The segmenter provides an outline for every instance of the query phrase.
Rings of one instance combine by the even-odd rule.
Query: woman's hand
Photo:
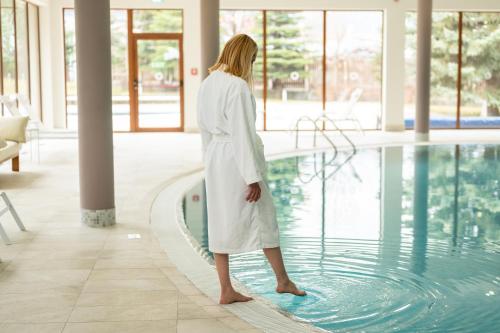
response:
[[[261,191],[260,186],[258,182],[254,183],[253,183],[248,186],[249,189],[248,192],[246,199],[249,202],[255,202],[259,200],[261,193]]]

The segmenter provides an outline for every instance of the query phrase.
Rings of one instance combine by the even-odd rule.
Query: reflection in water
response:
[[[412,270],[416,275],[421,275],[425,272],[426,266],[427,229],[428,218],[429,172],[429,146],[417,146],[415,149],[415,158],[414,156],[415,165],[414,172],[415,176],[413,202],[414,200],[413,213],[414,217],[413,222],[413,238],[412,261]]]
[[[274,276],[261,251],[231,256],[231,273],[255,293],[261,294],[298,317],[327,330],[342,332],[364,331],[369,332],[493,332],[500,323],[500,204],[500,145],[468,145],[464,146],[399,147],[360,150],[355,156],[340,152],[334,163],[330,162],[332,154],[328,152],[269,162],[269,182],[277,209],[283,251],[290,274],[310,294],[305,298],[274,294]],[[202,247],[207,248],[206,218],[203,185],[201,184],[186,195],[184,209],[187,226]],[[329,177],[342,158],[350,160]]]

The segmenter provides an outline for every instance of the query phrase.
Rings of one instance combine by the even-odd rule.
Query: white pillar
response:
[[[404,97],[405,59],[404,55],[405,43],[405,9],[399,4],[386,9],[385,13],[384,36],[383,86],[383,98],[382,129],[385,131],[404,131]]]

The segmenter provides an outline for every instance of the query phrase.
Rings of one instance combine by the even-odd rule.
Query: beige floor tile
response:
[[[202,294],[194,285],[190,284],[175,284],[175,285],[179,291],[183,294],[187,296],[202,295]]]
[[[95,259],[50,259],[46,260],[32,259],[20,259],[12,262],[7,266],[6,270],[41,270],[54,269],[58,270],[67,269],[92,269],[95,264]]]
[[[0,274],[0,294],[7,293],[22,293],[45,292],[55,291],[64,292],[80,292],[91,270],[18,270],[14,271],[6,270]]]
[[[234,316],[234,315],[223,307],[219,305],[210,305],[206,306],[202,306],[203,310],[209,314],[213,317],[219,318],[220,317],[225,317]]]
[[[218,318],[218,320],[222,322],[226,325],[236,330],[252,329],[256,328],[247,322],[235,316],[230,316],[232,317],[226,317]]]
[[[79,306],[75,307],[68,322],[82,322],[105,321],[127,321],[150,320],[156,320],[177,319],[177,306],[176,302],[171,304],[140,305],[132,304],[125,306],[101,306],[83,307]]]
[[[173,282],[176,284],[189,284],[190,282],[188,278],[183,274],[178,271],[175,267],[168,267],[166,268],[160,268],[163,273]]]
[[[81,294],[76,305],[83,306],[91,306],[106,305],[115,306],[135,304],[139,305],[140,304],[166,304],[177,303],[178,297],[178,292],[169,290],[138,291],[132,291],[129,290],[125,291],[92,293],[87,293],[85,292]]]
[[[193,302],[198,305],[203,306],[218,305],[207,296],[203,295],[193,295],[187,297]]]
[[[58,293],[44,294],[32,294],[2,294],[0,297],[0,322],[5,323],[62,323],[66,322],[70,315],[76,302],[77,297],[77,293],[67,294]]]
[[[135,279],[161,279],[166,277],[159,269],[155,268],[133,268],[131,269],[99,269],[93,270],[90,275],[89,280],[118,280],[122,279],[126,280]]]
[[[207,312],[200,306],[194,303],[178,303],[178,319],[195,319],[210,318],[213,316]]]
[[[35,250],[25,250],[19,253],[17,257],[19,259],[35,259],[39,260],[56,259],[92,259],[96,260],[100,255],[101,250],[97,249],[70,249],[62,250],[55,248],[57,249]]]
[[[94,269],[112,269],[141,268],[157,268],[153,262],[153,260],[149,258],[134,257],[132,258],[116,258],[102,259],[98,259],[95,265]]]
[[[45,269],[41,270],[18,270],[14,271],[10,270],[5,271],[4,273],[0,275],[0,282],[14,281],[19,282],[53,281],[66,283],[67,282],[80,282],[85,281],[89,277],[90,271],[89,269],[52,269],[50,270]]]
[[[214,319],[188,319],[186,320],[178,320],[177,325],[177,333],[235,333],[238,332],[228,327],[222,323]]]
[[[47,324],[39,323],[34,324],[31,323],[27,324],[0,324],[0,332],[5,333],[58,333],[62,332],[65,324],[63,323],[45,323]]]
[[[150,249],[130,249],[124,248],[126,249],[110,249],[102,250],[100,254],[100,259],[109,259],[114,258],[118,259],[135,258],[139,257],[140,258],[148,258],[153,259],[155,254],[160,253],[156,250]]]
[[[116,322],[100,322],[78,323],[68,323],[63,332],[66,333],[140,333],[176,333],[176,320],[160,320],[158,321],[138,321]]]
[[[85,285],[83,291],[87,293],[94,292],[127,291],[140,291],[163,290],[177,290],[175,285],[165,278],[166,279],[146,279],[124,280],[89,280]]]
[[[25,250],[28,251],[73,251],[80,250],[78,251],[91,250],[102,250],[105,242],[95,242],[81,243],[69,242],[65,243],[61,242],[57,243],[43,243],[33,242],[26,245]]]

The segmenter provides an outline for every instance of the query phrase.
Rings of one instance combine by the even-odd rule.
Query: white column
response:
[[[385,10],[384,38],[383,85],[383,98],[382,129],[385,131],[404,131],[404,95],[405,61],[404,55],[405,43],[405,9],[399,4],[390,7]]]

